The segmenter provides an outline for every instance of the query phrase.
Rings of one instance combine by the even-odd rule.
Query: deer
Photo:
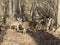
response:
[[[28,28],[31,28],[29,26],[29,22],[28,21],[24,21],[23,23],[22,19],[18,19],[19,23],[19,28],[22,27],[22,30],[24,34],[25,34]],[[20,29],[17,31],[22,31]]]

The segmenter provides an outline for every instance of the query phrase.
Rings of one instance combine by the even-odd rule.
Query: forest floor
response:
[[[54,43],[56,42],[58,42],[58,43],[56,43],[56,45],[60,45],[60,42],[59,41],[60,41],[60,28],[57,29],[56,32],[48,32],[48,33],[44,31],[40,31],[40,32],[36,33],[35,32],[32,32],[31,31],[30,32],[28,31],[28,33],[25,34],[17,32],[15,30],[11,30],[9,29],[7,30],[7,34],[4,36],[3,42],[1,43],[1,45],[55,45]],[[53,44],[51,42],[52,42],[51,40],[54,40],[53,42]],[[57,41],[54,41],[57,40]],[[46,38],[48,38],[46,39]],[[49,39],[47,40],[47,39]],[[40,42],[38,43],[38,42]],[[44,38],[45,38],[45,39]],[[43,42],[42,41],[43,41]]]
[[[11,29],[7,30],[7,33],[4,37],[4,39],[1,45],[36,45],[35,41],[33,40],[31,36],[28,35],[30,34],[24,34],[14,31],[16,30],[9,30]]]

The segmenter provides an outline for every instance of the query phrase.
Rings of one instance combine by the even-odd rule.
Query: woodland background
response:
[[[60,6],[59,2],[60,2],[59,0],[0,0],[0,45],[60,45],[60,24],[59,26],[60,22],[60,13],[59,15],[60,11]],[[20,23],[24,25],[22,25],[26,30],[29,26],[29,22],[33,22],[32,23],[31,29],[32,28],[34,29],[28,30],[27,30],[25,34],[23,33],[17,32],[16,30],[16,26],[20,24],[17,22],[21,21],[17,19],[22,18],[22,21],[24,22]],[[50,29],[52,30],[47,30],[46,28],[48,27],[46,26],[48,23],[48,19],[52,19],[51,18],[53,19],[53,23],[51,23],[51,28]],[[38,24],[42,21],[41,20],[45,21],[43,23],[43,25],[39,24],[41,25]],[[10,29],[10,28],[12,24],[14,24],[14,28],[12,29]],[[55,28],[56,29],[54,33],[53,28]],[[37,21],[37,25],[36,23]],[[36,28],[37,27],[39,28]]]

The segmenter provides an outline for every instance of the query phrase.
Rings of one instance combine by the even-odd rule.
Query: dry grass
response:
[[[7,30],[7,34],[5,35],[2,43],[0,44],[3,45],[47,45],[45,44],[49,45],[47,44],[52,45],[56,45],[54,44],[59,45],[60,45],[60,37],[59,39],[60,35],[60,28],[59,28],[55,31],[57,32],[48,32],[44,31],[32,32],[28,30],[26,34],[16,32],[16,30],[7,29],[9,30]],[[43,42],[42,43],[42,41],[43,41]],[[56,42],[57,42],[57,43],[56,44]]]
[[[6,35],[4,36],[4,40],[1,45],[36,45],[35,41],[32,39],[32,37],[27,34],[24,35],[24,34],[16,32],[15,30],[8,30]]]

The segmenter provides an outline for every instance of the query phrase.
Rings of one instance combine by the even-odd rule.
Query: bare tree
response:
[[[6,24],[6,17],[8,17],[8,6],[9,0],[5,0],[4,5],[5,3],[4,9],[3,7],[4,13],[3,20],[3,24]]]

